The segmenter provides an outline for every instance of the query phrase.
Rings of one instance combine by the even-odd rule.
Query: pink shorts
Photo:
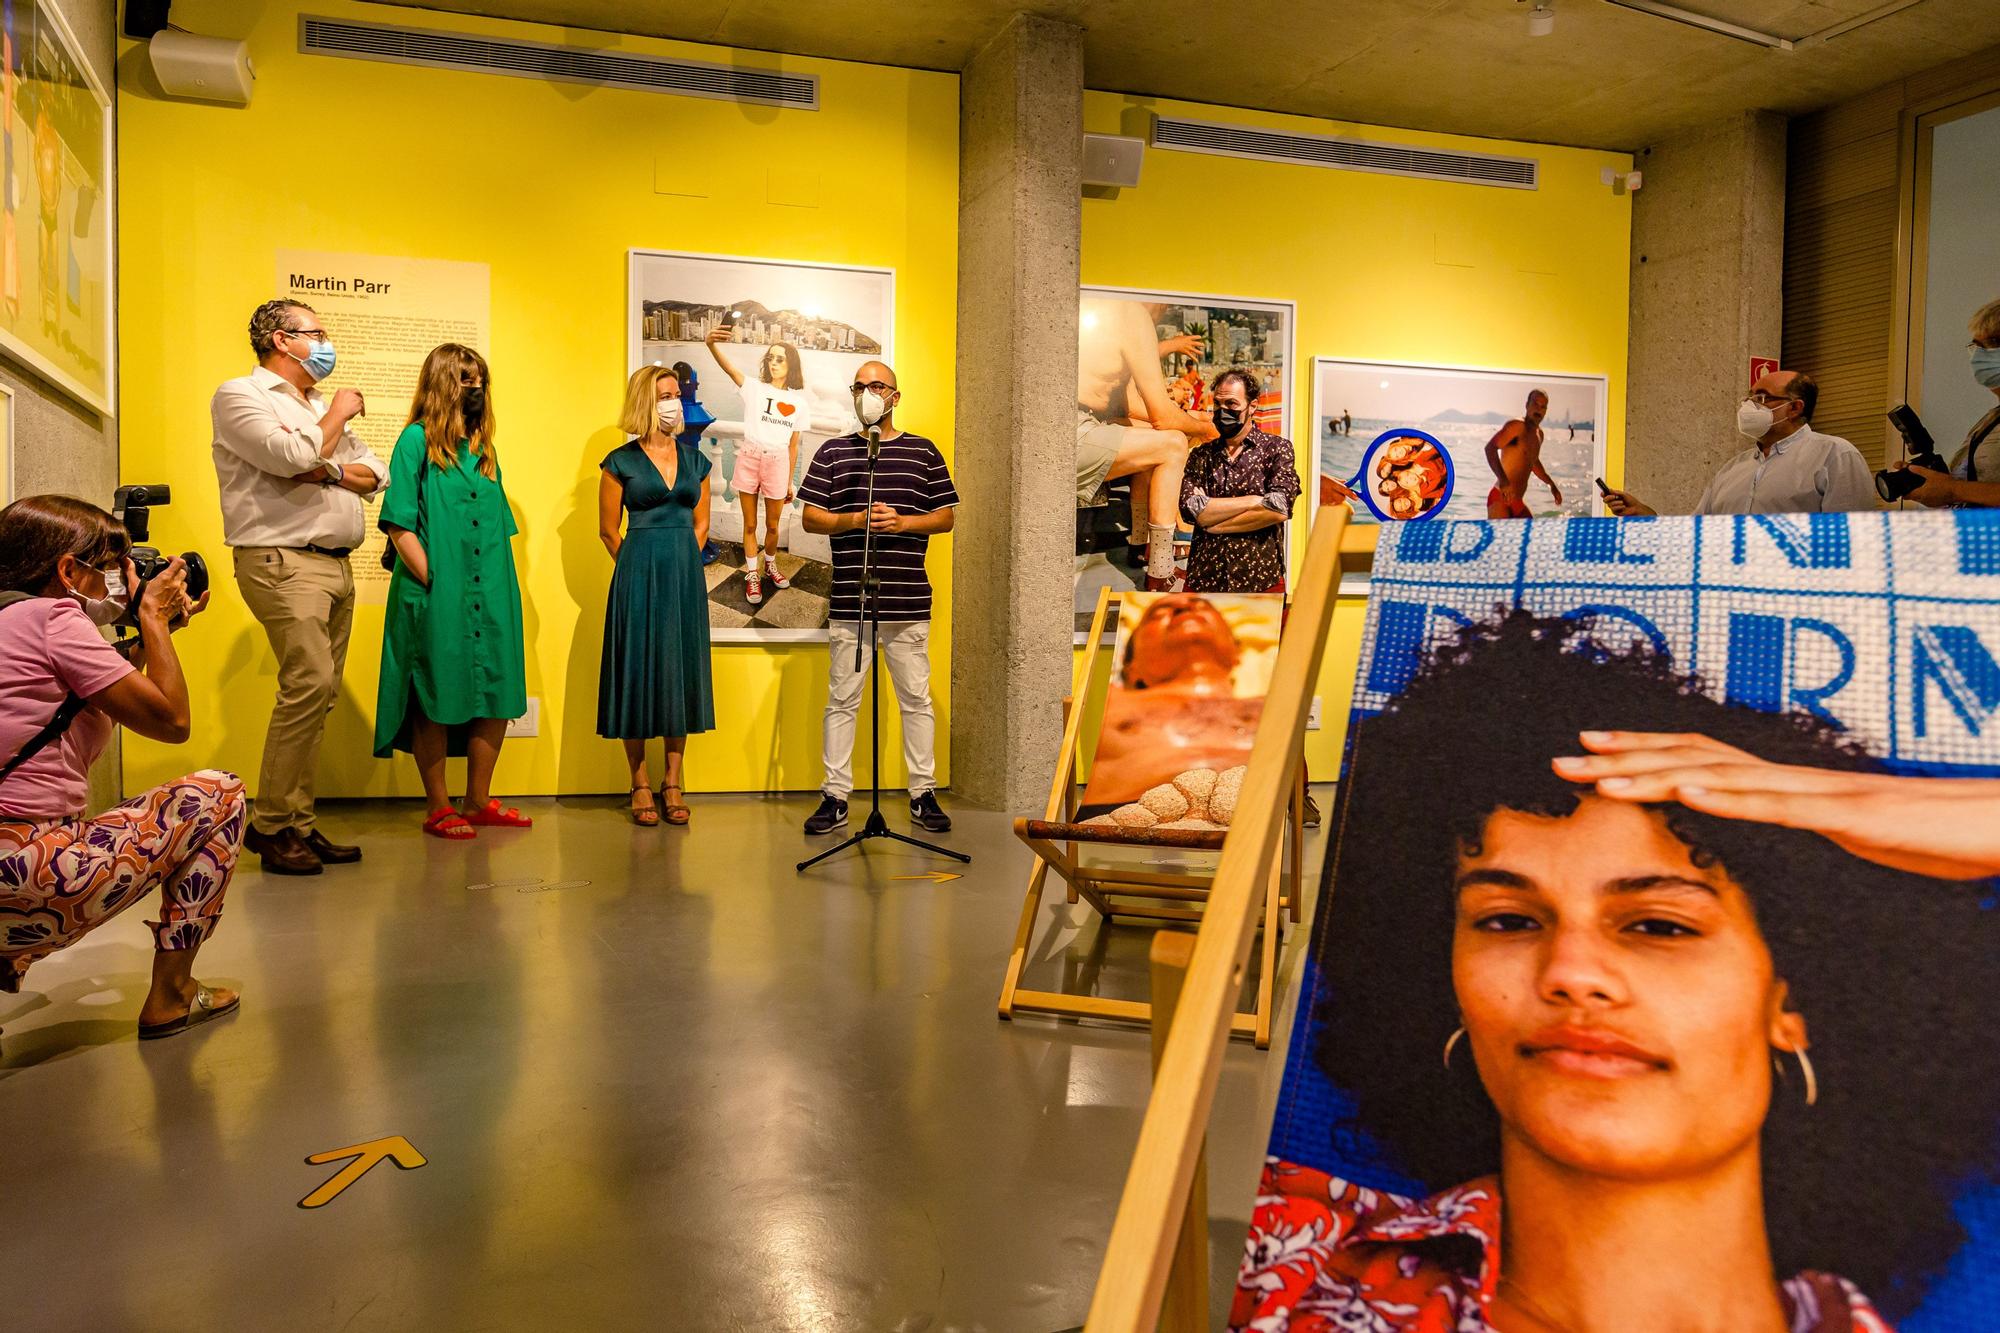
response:
[[[789,450],[785,448],[771,449],[754,446],[739,445],[732,480],[735,490],[741,494],[761,495],[769,499],[780,500],[786,497],[790,488],[790,469]]]

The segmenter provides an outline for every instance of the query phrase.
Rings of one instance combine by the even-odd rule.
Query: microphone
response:
[[[867,428],[868,454],[871,463],[879,457],[881,434],[879,425],[872,425]]]

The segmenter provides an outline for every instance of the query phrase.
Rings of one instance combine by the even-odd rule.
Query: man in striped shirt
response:
[[[821,804],[804,825],[809,834],[824,834],[847,824],[856,721],[870,660],[855,670],[855,646],[879,597],[881,647],[899,703],[912,821],[931,833],[948,831],[952,824],[934,795],[935,722],[929,686],[929,637],[932,594],[924,566],[929,536],[952,530],[958,498],[943,457],[932,440],[897,429],[893,411],[901,398],[892,369],[880,361],[861,365],[851,386],[860,422],[880,431],[873,506],[869,505],[869,443],[864,433],[826,441],[814,458],[799,489],[805,530],[830,536],[833,573],[829,635],[829,695],[824,724],[824,782]],[[863,543],[872,541],[877,590],[871,598],[862,590]]]

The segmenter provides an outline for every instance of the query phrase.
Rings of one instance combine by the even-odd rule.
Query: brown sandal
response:
[[[666,823],[675,826],[685,826],[690,822],[691,810],[683,803],[667,801],[666,794],[667,790],[680,790],[663,783],[660,792],[660,800],[664,806]]]
[[[660,821],[659,811],[649,803],[649,807],[641,808],[634,806],[628,808],[634,824],[643,827],[656,827]],[[643,785],[632,787],[628,793],[628,797],[645,791],[651,798],[651,789]]]

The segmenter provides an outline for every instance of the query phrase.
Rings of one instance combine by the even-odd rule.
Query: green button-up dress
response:
[[[426,466],[422,425],[412,422],[398,437],[390,465],[390,483],[380,506],[379,525],[414,532],[427,553],[431,583],[425,589],[397,562],[386,601],[374,751],[380,759],[411,748],[413,709],[448,727],[450,754],[465,753],[466,724],[476,719],[512,719],[526,712],[524,635],[520,595],[510,540],[517,533],[500,476],[485,478],[462,440],[452,467]]]

